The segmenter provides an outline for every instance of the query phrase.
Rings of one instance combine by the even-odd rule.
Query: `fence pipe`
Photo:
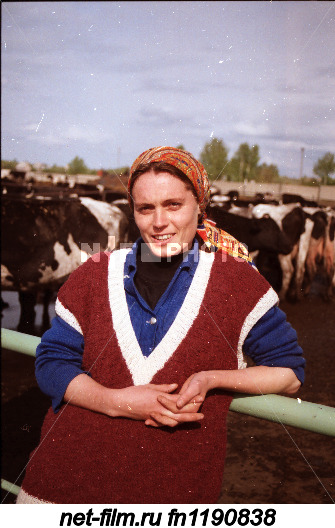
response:
[[[17,496],[20,490],[20,487],[4,479],[1,479],[1,488]]]
[[[6,349],[18,352],[35,357],[36,349],[42,338],[7,329],[1,328],[1,346]]]
[[[262,395],[235,394],[230,407],[231,411],[247,414],[252,416],[318,433],[331,436],[335,436],[335,408],[319,404],[303,401],[299,398],[291,398],[272,394]],[[1,329],[2,347],[11,350],[24,353],[33,356],[35,355],[35,350],[40,341],[39,337],[29,335],[6,329]]]
[[[230,406],[230,411],[247,414],[256,417],[270,421],[330,436],[335,436],[335,408],[328,406],[304,401],[299,398],[294,398],[271,394],[259,396],[239,394],[234,394],[234,398]]]

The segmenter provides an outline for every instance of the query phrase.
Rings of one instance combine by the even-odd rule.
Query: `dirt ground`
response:
[[[269,422],[230,411],[228,421],[228,451],[222,492],[219,502],[225,504],[329,504],[335,502],[335,438]],[[24,470],[29,454],[37,444],[42,420],[49,405],[48,399],[39,391],[34,376],[34,359],[15,352],[2,350],[2,478],[20,485],[24,475]],[[286,312],[288,320],[297,331],[300,343],[304,350],[307,363],[305,384],[295,396],[304,400],[334,407],[335,381],[335,302],[326,303],[319,297],[313,295],[297,304],[282,303],[281,308]],[[2,491],[2,503],[14,503],[14,496]]]

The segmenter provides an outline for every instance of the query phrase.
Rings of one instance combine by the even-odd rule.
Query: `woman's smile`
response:
[[[166,235],[153,235],[154,238],[158,240],[166,240],[170,239],[173,235],[174,234],[170,234]]]

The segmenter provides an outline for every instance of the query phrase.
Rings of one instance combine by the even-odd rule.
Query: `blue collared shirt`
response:
[[[140,244],[145,242],[140,238],[133,246],[131,251],[127,255],[124,268],[124,285],[129,313],[134,331],[144,356],[148,356],[159,343],[167,332],[172,324],[184,300],[193,279],[198,264],[199,248],[198,240],[194,241],[193,247],[185,256],[175,273],[167,288],[153,309],[149,306],[139,293],[136,288],[134,281],[136,270],[136,255]]]

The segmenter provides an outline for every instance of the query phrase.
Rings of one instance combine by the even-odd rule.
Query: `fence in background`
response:
[[[253,196],[257,193],[271,193],[275,199],[280,199],[282,194],[286,193],[299,195],[308,200],[313,200],[319,203],[320,201],[333,202],[335,203],[335,185],[325,186],[327,185],[316,186],[318,187],[300,185],[276,183],[258,183],[254,181],[243,182],[225,181],[218,180],[210,183],[215,187],[216,187],[224,194],[232,190],[237,190],[241,196]]]

